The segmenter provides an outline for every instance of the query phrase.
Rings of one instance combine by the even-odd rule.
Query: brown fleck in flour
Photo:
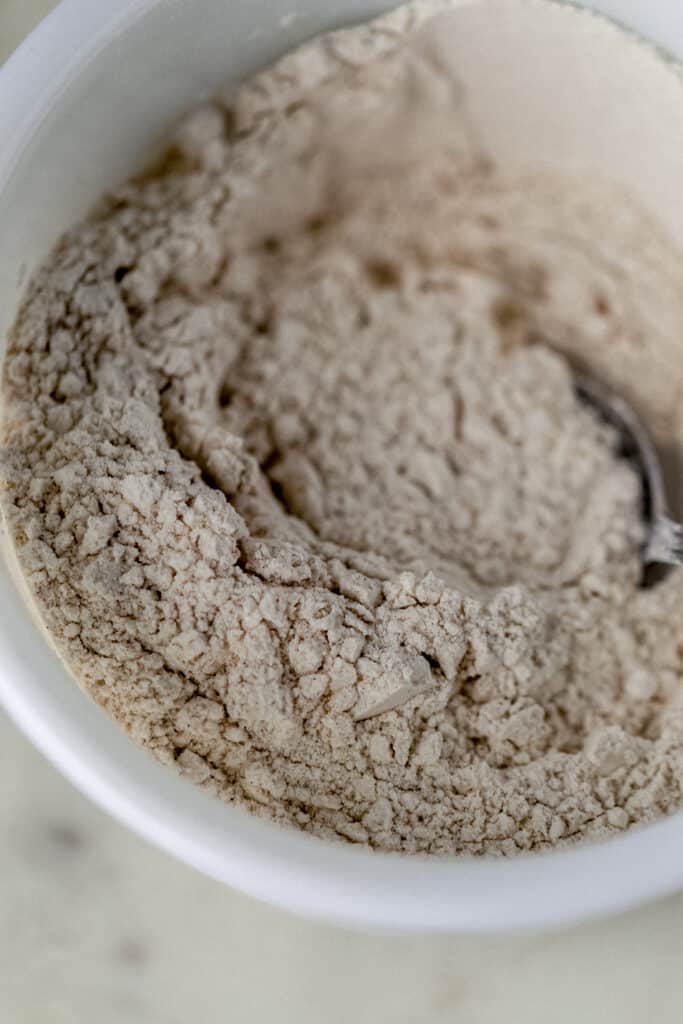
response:
[[[12,335],[4,372],[4,507],[24,573],[56,644],[76,676],[140,744],[222,798],[317,834],[407,853],[510,853],[623,829],[680,806],[683,760],[681,574],[650,591],[639,591],[640,484],[615,451],[616,439],[575,397],[562,350],[577,352],[641,403],[663,439],[683,437],[677,398],[683,389],[681,257],[644,213],[606,186],[489,166],[452,110],[454,86],[416,27],[445,1],[403,8],[377,23],[319,39],[186,120],[165,169],[121,187],[64,238],[32,285]],[[450,110],[451,131],[432,133],[426,111]]]

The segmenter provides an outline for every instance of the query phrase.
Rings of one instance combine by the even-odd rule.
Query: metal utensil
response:
[[[634,409],[624,398],[602,382],[580,370],[574,374],[575,387],[578,396],[604,419],[616,428],[620,436],[622,455],[630,459],[639,472],[643,486],[643,516],[647,530],[642,555],[644,570],[643,585],[647,586],[659,581],[675,566],[683,565],[683,524],[674,520],[670,514],[661,463],[655,444],[648,430]],[[650,572],[653,567],[664,567],[664,571]]]

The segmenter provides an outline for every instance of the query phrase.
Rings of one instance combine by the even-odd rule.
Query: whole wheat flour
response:
[[[407,6],[378,22],[317,40],[244,85],[237,95],[203,106],[179,130],[164,166],[108,195],[93,217],[67,234],[32,284],[13,332],[4,372],[4,509],[24,573],[58,649],[79,681],[145,747],[200,785],[259,814],[315,833],[389,850],[441,853],[511,853],[624,829],[680,806],[683,760],[681,573],[649,591],[639,590],[640,494],[638,478],[616,452],[616,437],[576,400],[563,350],[582,357],[639,403],[662,440],[681,438],[683,259],[646,215],[606,186],[495,167],[481,157],[466,119],[453,117],[457,88],[420,25],[448,1]],[[427,112],[449,111],[450,130],[433,133]]]

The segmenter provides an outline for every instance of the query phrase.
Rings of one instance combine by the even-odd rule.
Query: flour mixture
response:
[[[66,236],[33,282],[13,332],[4,373],[3,505],[24,573],[59,653],[98,702],[157,758],[228,801],[318,835],[403,852],[508,854],[621,830],[680,806],[683,763],[683,573],[650,590],[640,590],[640,485],[610,430],[576,399],[565,353],[572,352],[637,402],[662,441],[682,437],[683,260],[656,225],[615,187],[495,166],[480,149],[456,80],[426,21],[448,1],[408,6],[378,22],[318,39],[183,123],[163,166],[107,196],[93,216]]]

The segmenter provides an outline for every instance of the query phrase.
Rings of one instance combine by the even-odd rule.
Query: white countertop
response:
[[[42,759],[0,712],[0,1024],[208,1024],[276,1021],[318,1024],[495,1024],[645,1023],[676,1024],[683,1018],[683,895],[622,917],[558,934],[486,939],[378,936],[344,931],[303,921],[260,904],[204,878],[131,835],[86,801]],[[0,62],[53,4],[52,0],[0,0]]]

